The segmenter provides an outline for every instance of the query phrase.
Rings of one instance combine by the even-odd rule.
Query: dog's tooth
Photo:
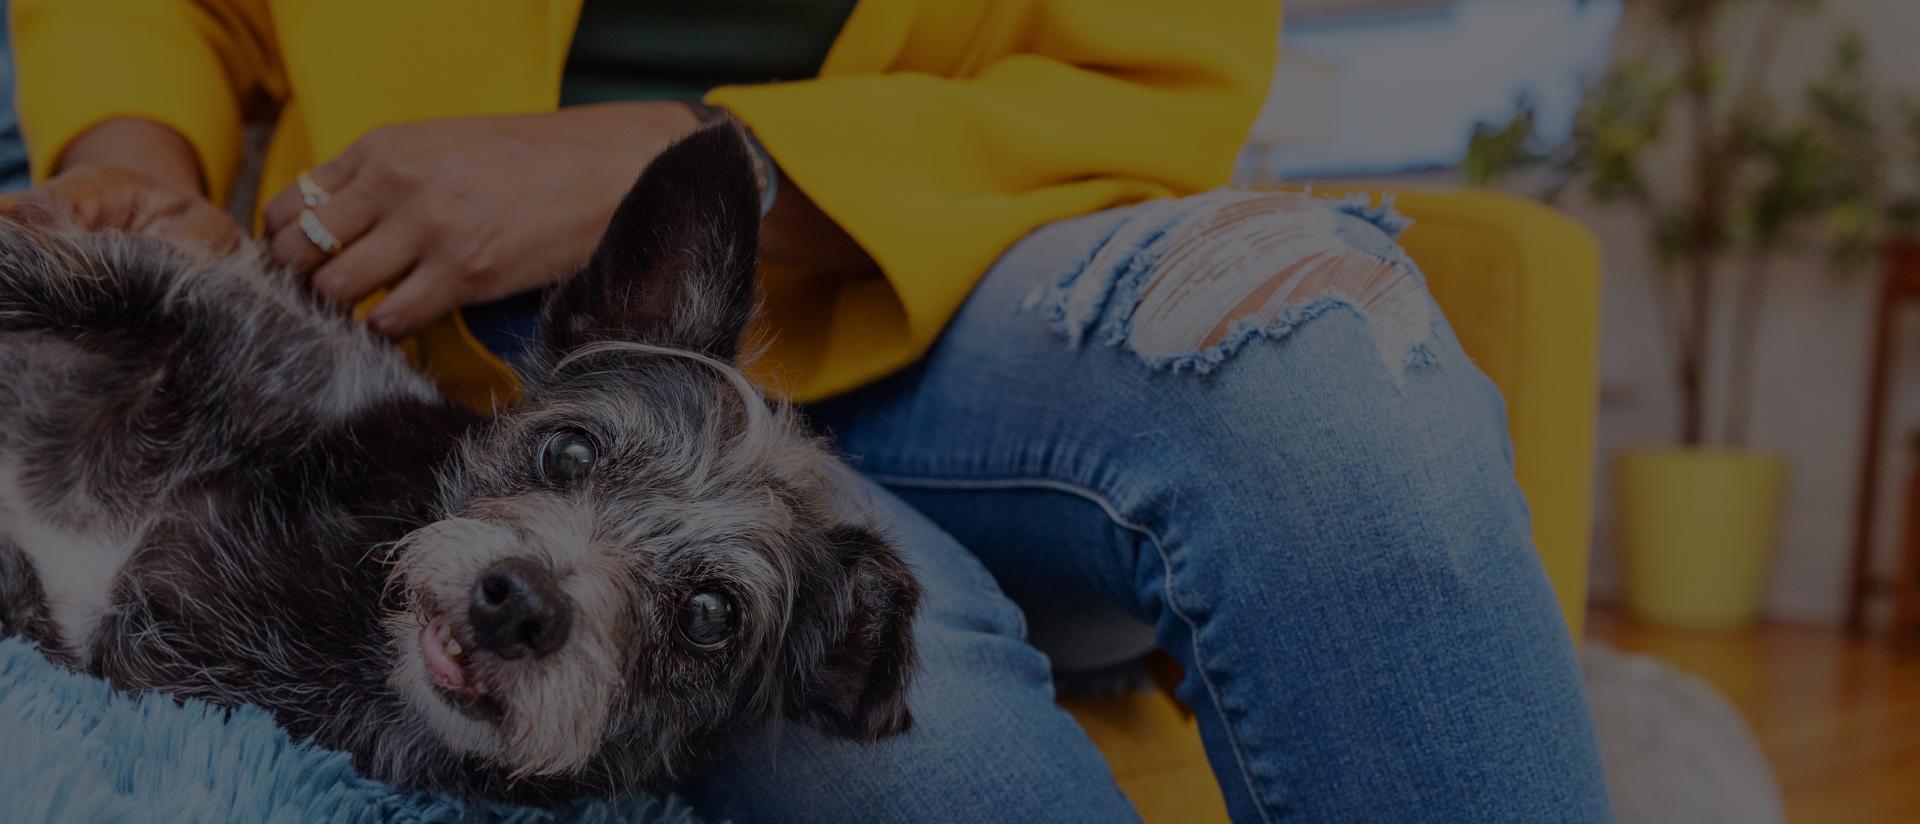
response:
[[[455,639],[449,637],[445,641],[445,648],[450,657],[457,659],[463,655],[464,650],[461,644]]]

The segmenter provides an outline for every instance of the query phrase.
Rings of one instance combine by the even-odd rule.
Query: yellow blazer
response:
[[[805,191],[880,263],[878,277],[769,270],[766,321],[773,343],[760,376],[805,401],[847,390],[908,364],[928,347],[980,276],[1009,245],[1044,223],[1121,204],[1199,191],[1222,184],[1263,97],[1276,50],[1279,0],[1207,0],[1170,7],[1164,0],[867,0],[856,7],[815,80],[714,90],[709,98],[749,124],[784,170],[786,182]],[[229,192],[242,159],[244,119],[278,113],[259,191],[269,195],[376,126],[428,118],[553,110],[581,0],[325,0],[13,0],[19,110],[36,175],[44,177],[73,138],[106,118],[143,117],[171,126],[193,143],[213,196]],[[479,405],[518,395],[512,374],[469,336],[456,315],[438,323],[410,345],[419,362],[453,392]]]

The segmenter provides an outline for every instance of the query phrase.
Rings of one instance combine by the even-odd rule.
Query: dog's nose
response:
[[[563,645],[570,630],[572,609],[555,576],[542,565],[526,559],[515,558],[498,562],[486,570],[477,580],[472,590],[468,615],[477,646],[507,659],[517,659],[529,654],[539,657],[552,653]]]

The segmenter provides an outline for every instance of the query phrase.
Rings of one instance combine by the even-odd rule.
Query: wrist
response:
[[[119,118],[106,121],[82,133],[69,143],[55,167],[55,174],[86,167],[105,167],[132,173],[162,189],[201,198],[207,197],[197,156],[188,140],[176,131],[155,121],[133,118]]]

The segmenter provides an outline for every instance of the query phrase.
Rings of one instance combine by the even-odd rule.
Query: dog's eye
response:
[[[542,471],[549,481],[557,485],[566,486],[583,479],[590,471],[597,457],[597,451],[593,442],[581,432],[569,430],[556,433],[547,439],[542,451]]]
[[[698,648],[709,649],[719,646],[732,636],[738,625],[738,611],[732,599],[723,592],[711,590],[693,592],[682,604],[679,611],[679,626],[681,634],[688,643]]]

